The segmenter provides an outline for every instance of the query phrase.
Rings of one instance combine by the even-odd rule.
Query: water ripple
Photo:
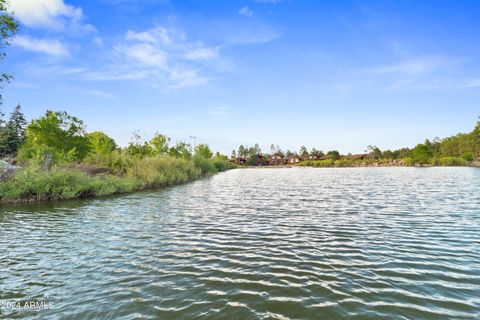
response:
[[[182,186],[118,197],[32,206],[0,207],[0,305],[15,301],[51,301],[56,306],[50,310],[0,309],[0,318],[45,319],[388,319],[480,319],[480,170],[469,168],[385,168],[317,169],[296,168],[292,169],[250,169],[234,170]]]

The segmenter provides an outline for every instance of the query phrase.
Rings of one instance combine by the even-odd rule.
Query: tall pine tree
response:
[[[12,155],[10,156],[16,155],[18,148],[25,142],[26,136],[26,127],[27,123],[25,119],[24,114],[22,113],[20,104],[19,103],[11,113],[8,121],[5,125],[0,128],[0,155],[3,156]]]

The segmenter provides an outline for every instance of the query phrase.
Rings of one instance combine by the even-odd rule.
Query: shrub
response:
[[[213,163],[216,169],[216,171],[221,172],[231,169],[235,168],[235,165],[229,161],[224,159],[215,158],[214,160],[213,158]]]
[[[468,164],[466,160],[464,158],[456,157],[443,157],[439,158],[433,159],[432,163],[433,165],[442,166],[464,166]]]
[[[305,161],[300,163],[299,165],[302,166],[322,167],[333,167],[334,165],[334,161],[332,160],[315,160],[311,161]]]
[[[196,167],[200,169],[202,174],[211,173],[216,172],[217,170],[214,164],[213,160],[204,158],[199,156],[196,156],[194,159],[195,167]]]

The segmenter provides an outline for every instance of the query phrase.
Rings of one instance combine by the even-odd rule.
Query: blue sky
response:
[[[112,136],[121,145],[128,144],[133,131],[137,130],[147,139],[157,131],[188,142],[191,135],[227,154],[241,143],[251,145],[257,142],[266,151],[273,142],[285,149],[297,150],[303,145],[327,151],[335,148],[342,152],[361,152],[371,143],[383,149],[413,146],[427,138],[442,137],[472,130],[480,111],[480,1],[343,1],[259,0],[230,1],[106,0],[9,0],[22,26],[1,67],[14,75],[16,79],[4,89],[4,112],[20,102],[29,120],[42,115],[46,109],[65,110],[83,119],[89,131],[101,130]]]

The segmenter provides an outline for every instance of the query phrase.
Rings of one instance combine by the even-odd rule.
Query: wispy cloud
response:
[[[83,23],[84,16],[81,8],[65,4],[63,0],[14,0],[10,2],[9,8],[14,11],[15,15],[20,21],[20,22],[29,27],[41,27],[60,31],[65,29],[87,31],[92,31],[96,29],[91,25]]]
[[[413,76],[427,74],[438,70],[445,67],[459,62],[459,59],[449,59],[443,56],[428,56],[424,57],[419,57],[403,60],[392,64],[375,67],[366,70],[371,73],[378,74],[398,74],[411,75]]]
[[[217,58],[219,54],[218,53],[218,49],[216,48],[198,48],[186,53],[184,56],[186,60],[209,60]]]
[[[214,121],[218,122],[222,122],[226,120],[230,117],[230,110],[227,106],[223,105],[219,105],[209,109],[208,112],[208,114],[212,117]]]
[[[88,95],[102,98],[107,99],[112,99],[116,98],[116,96],[108,92],[107,92],[100,90],[88,90],[90,91],[86,91],[86,92]]]
[[[207,84],[221,75],[234,69],[232,60],[225,56],[226,48],[243,45],[251,45],[269,42],[279,37],[280,33],[270,26],[257,24],[229,24],[229,28],[215,30],[215,36],[194,37],[177,27],[158,25],[152,28],[140,30],[127,30],[111,44],[113,39],[105,43],[99,35],[87,42],[83,42],[95,47],[96,54],[94,61],[88,61],[72,55],[82,49],[71,44],[72,51],[69,53],[69,46],[59,40],[37,39],[27,36],[18,36],[13,44],[24,49],[59,57],[70,55],[72,59],[59,61],[52,59],[43,64],[33,61],[26,66],[32,75],[39,76],[43,73],[47,76],[57,75],[66,78],[74,75],[76,80],[91,81],[143,81],[152,87],[169,92],[186,88],[201,86]],[[74,66],[75,61],[79,67]]]
[[[93,43],[98,46],[103,46],[104,42],[103,44],[103,39],[100,37],[96,37],[93,39]]]
[[[239,9],[238,13],[243,16],[248,17],[252,17],[253,15],[253,11],[247,6],[245,6],[240,9]]]
[[[138,32],[130,30],[125,34],[125,41],[116,47],[117,54],[120,58],[129,61],[131,66],[139,71],[144,71],[143,75],[147,77],[153,77],[157,87],[164,87],[170,90],[174,90],[202,85],[206,83],[210,80],[209,76],[204,75],[209,69],[195,63],[198,61],[207,61],[213,64],[218,57],[217,48],[213,48],[205,47],[197,42],[189,41],[184,33],[175,29],[159,26],[154,28]]]
[[[282,2],[282,0],[253,0],[258,3],[269,4],[274,4]]]
[[[67,47],[63,43],[58,40],[50,39],[38,39],[27,36],[19,35],[13,39],[12,44],[17,47],[27,50],[46,54],[54,56],[65,56],[69,55],[69,51]]]

